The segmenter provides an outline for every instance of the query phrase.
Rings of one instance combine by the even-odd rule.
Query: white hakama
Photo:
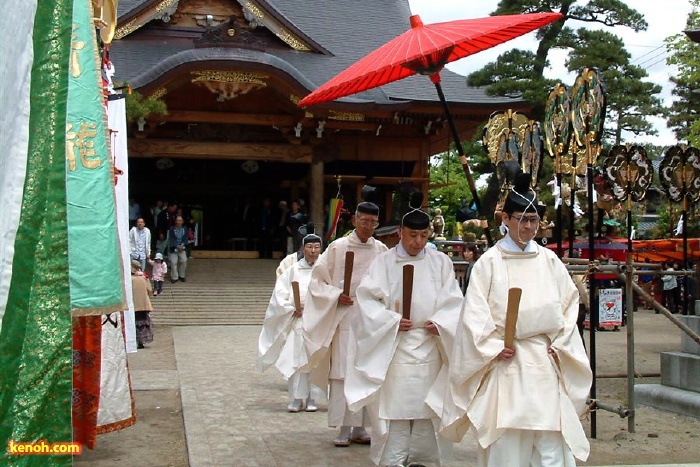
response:
[[[333,427],[362,427],[367,425],[363,410],[352,412],[348,409],[344,389],[349,346],[355,339],[351,331],[358,312],[355,291],[371,262],[381,253],[387,251],[387,247],[380,241],[370,237],[364,244],[354,232],[333,242],[316,262],[310,283],[303,319],[304,334],[309,361],[306,370],[314,369],[313,383],[323,387],[327,385],[330,391],[328,405],[328,426]],[[354,253],[353,271],[349,294],[355,303],[349,306],[339,305],[337,301],[343,290],[344,282],[345,255],[348,250]]]
[[[318,399],[323,397],[324,391],[309,382],[308,370],[299,370],[306,366],[308,361],[303,334],[302,319],[294,316],[295,306],[292,285],[294,281],[298,281],[301,303],[303,309],[313,268],[303,258],[284,271],[278,278],[266,312],[263,328],[260,335],[258,345],[258,367],[262,372],[274,364],[289,384],[289,390],[291,399]]]
[[[373,439],[370,458],[377,464],[393,464],[406,459],[410,462],[443,462],[451,454],[451,443],[436,433],[440,421],[426,403],[428,392],[441,372],[446,374],[447,362],[445,356],[451,350],[462,298],[450,259],[442,253],[426,248],[417,257],[408,256],[400,245],[376,258],[357,290],[357,300],[361,311],[355,327],[356,344],[352,346],[346,379],[345,393],[351,410],[367,407],[372,415]],[[411,312],[414,329],[407,331],[399,331],[401,315],[396,309],[396,303],[402,300],[402,267],[407,264],[415,266]],[[436,324],[440,333],[439,337],[428,333],[425,326],[428,319]]]
[[[578,311],[578,292],[563,264],[552,252],[531,242],[525,252],[521,250],[507,236],[483,255],[475,264],[461,313],[454,350],[451,359],[448,389],[437,385],[430,393],[443,394],[443,405],[433,407],[442,412],[442,433],[454,441],[459,441],[470,427],[474,430],[480,446],[482,465],[539,465],[547,459],[557,458],[547,465],[572,465],[572,455],[581,460],[586,460],[590,448],[578,416],[586,410],[586,401],[592,378],[588,360],[576,327]],[[522,291],[514,345],[516,354],[511,360],[497,360],[497,355],[503,350],[508,290],[518,286]],[[502,464],[505,459],[522,459],[518,462]],[[548,348],[554,349],[555,356],[549,355]]]

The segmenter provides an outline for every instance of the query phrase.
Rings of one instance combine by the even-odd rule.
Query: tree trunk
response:
[[[563,20],[553,23],[547,27],[546,32],[539,43],[536,55],[533,71],[533,78],[538,79],[543,79],[543,75],[549,51],[555,43],[557,38],[564,27],[570,7],[575,1],[575,0],[562,1],[560,12],[564,15]]]

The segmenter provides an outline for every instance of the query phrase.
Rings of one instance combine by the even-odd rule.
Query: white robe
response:
[[[576,327],[578,311],[578,292],[563,264],[554,253],[531,242],[524,253],[507,237],[491,248],[475,263],[459,321],[454,349],[451,356],[448,389],[437,386],[433,389],[443,394],[443,406],[435,405],[434,409],[442,412],[442,434],[454,441],[459,441],[470,427],[474,428],[480,446],[485,450],[503,435],[507,429],[560,432],[573,455],[580,460],[588,459],[589,445],[578,416],[586,411],[586,402],[592,379],[589,362]],[[509,287],[521,287],[522,293],[516,330],[515,355],[510,361],[497,360],[496,356],[503,350],[507,299]],[[556,353],[556,357],[550,356],[546,350],[551,347]]]
[[[345,379],[348,342],[352,342],[351,329],[357,314],[357,303],[349,306],[338,305],[338,299],[343,290],[345,254],[348,250],[354,252],[354,261],[352,280],[349,291],[351,298],[355,301],[355,292],[362,278],[372,261],[381,253],[387,251],[387,247],[380,241],[373,238],[362,244],[354,231],[351,234],[332,242],[316,262],[309,287],[309,293],[303,319],[303,326],[310,367],[314,368],[320,365],[330,365],[326,370],[329,379]],[[329,359],[329,351],[332,345],[332,351]]]
[[[400,245],[376,258],[356,291],[360,313],[355,325],[356,340],[351,347],[351,355],[345,382],[345,394],[351,411],[367,406],[372,413],[373,433],[371,456],[374,463],[379,463],[386,445],[388,424],[390,420],[433,419],[435,429],[440,421],[425,402],[429,390],[441,371],[446,372],[448,354],[452,347],[460,308],[463,299],[449,256],[426,247],[418,256],[413,257],[403,254]],[[403,267],[407,263],[415,267],[411,309],[412,331],[399,332],[401,313],[396,311],[396,301],[401,307]],[[423,457],[410,461],[442,462],[450,455],[451,444],[434,431],[436,452],[422,453]],[[424,324],[429,320],[437,325],[440,335],[436,336],[428,333]]]
[[[262,372],[274,364],[286,379],[290,378],[293,374],[308,363],[301,327],[301,319],[293,316],[295,308],[292,286],[293,281],[298,281],[302,308],[304,306],[313,267],[309,265],[305,259],[301,259],[283,272],[276,282],[274,290],[268,306],[258,344],[258,367]]]
[[[280,262],[276,270],[276,277],[279,278],[282,274],[282,273],[301,259],[299,252],[294,252],[284,257]]]

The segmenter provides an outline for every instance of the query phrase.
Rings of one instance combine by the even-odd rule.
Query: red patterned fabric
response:
[[[361,92],[399,80],[418,73],[431,75],[439,72],[444,65],[503,43],[562,18],[561,13],[534,13],[530,14],[496,16],[424,25],[417,14],[411,17],[411,29],[390,41],[333,78],[301,101],[298,105],[304,106],[336,99]]]
[[[102,315],[73,318],[73,381],[72,408],[73,440],[82,444],[91,449],[95,448],[97,433],[97,418],[100,396],[101,356]]]

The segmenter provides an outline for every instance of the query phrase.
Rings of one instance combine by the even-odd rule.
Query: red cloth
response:
[[[95,448],[97,433],[97,418],[100,396],[101,356],[102,315],[73,318],[73,379],[72,410],[73,440],[82,444],[91,449]]]

